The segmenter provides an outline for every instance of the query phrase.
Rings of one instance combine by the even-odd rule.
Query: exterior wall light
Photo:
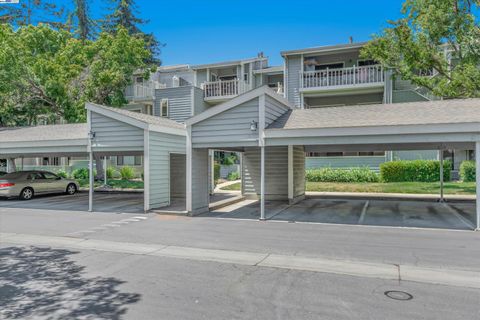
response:
[[[92,140],[95,138],[96,134],[94,131],[90,131],[88,134],[89,139]]]
[[[250,130],[254,132],[257,131],[258,126],[256,121],[254,120],[252,120],[250,124]]]

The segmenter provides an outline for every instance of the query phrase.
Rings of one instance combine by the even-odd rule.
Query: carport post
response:
[[[94,181],[93,162],[93,154],[92,150],[90,150],[89,155],[89,207],[88,211],[91,212],[93,211],[93,197]]]
[[[260,147],[261,153],[261,164],[260,168],[261,174],[261,179],[260,206],[260,220],[265,220],[265,148],[266,147],[262,146]]]
[[[104,156],[104,167],[103,165],[104,169],[104,185],[106,186],[108,182],[107,177],[107,156]]]
[[[439,150],[439,154],[440,172],[440,202],[444,202],[444,157],[443,150]]]
[[[480,168],[480,141],[475,142],[475,152],[476,172],[476,231],[480,231]]]

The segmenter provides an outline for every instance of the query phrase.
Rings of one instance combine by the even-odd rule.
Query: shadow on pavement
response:
[[[54,319],[118,319],[127,312],[127,305],[139,302],[141,294],[121,292],[117,287],[125,282],[112,277],[101,277],[85,278],[84,273],[85,267],[79,265],[69,257],[77,253],[69,250],[31,247],[10,247],[0,249],[0,319],[9,319],[41,318]]]

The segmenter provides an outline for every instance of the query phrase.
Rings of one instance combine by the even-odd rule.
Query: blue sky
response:
[[[351,35],[355,41],[364,41],[387,25],[386,20],[399,18],[402,0],[338,0],[334,1],[328,0],[307,1],[303,0],[288,1],[214,0],[192,1],[194,0],[170,1],[137,0],[141,17],[151,21],[142,29],[154,33],[160,41],[166,44],[162,52],[161,58],[164,65],[188,63],[195,64],[249,58],[262,51],[269,57],[271,65],[282,64],[279,51],[323,45],[346,43]],[[91,8],[97,13],[100,9],[98,0],[91,0]],[[102,8],[107,7],[103,3]]]

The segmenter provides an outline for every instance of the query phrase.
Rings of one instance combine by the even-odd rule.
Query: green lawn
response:
[[[221,188],[221,190],[235,191],[239,191],[241,188],[241,183],[239,183],[241,182],[237,183]]]
[[[107,183],[110,187],[118,189],[143,189],[144,187],[144,182],[140,180],[119,180],[109,179],[111,180],[107,180]],[[77,180],[81,188],[82,187],[88,187],[90,182],[86,179],[80,179],[82,180]],[[95,181],[94,185],[95,187],[99,187],[103,185],[103,182],[99,181]]]
[[[439,194],[440,186],[438,182],[431,183],[419,182],[378,183],[340,183],[318,182],[307,182],[306,189],[308,191],[333,192],[359,192],[382,193],[402,193],[425,194]],[[445,194],[457,194],[462,195],[475,194],[475,182],[445,182],[444,189]],[[240,190],[240,183],[238,183],[221,189],[223,190]]]

